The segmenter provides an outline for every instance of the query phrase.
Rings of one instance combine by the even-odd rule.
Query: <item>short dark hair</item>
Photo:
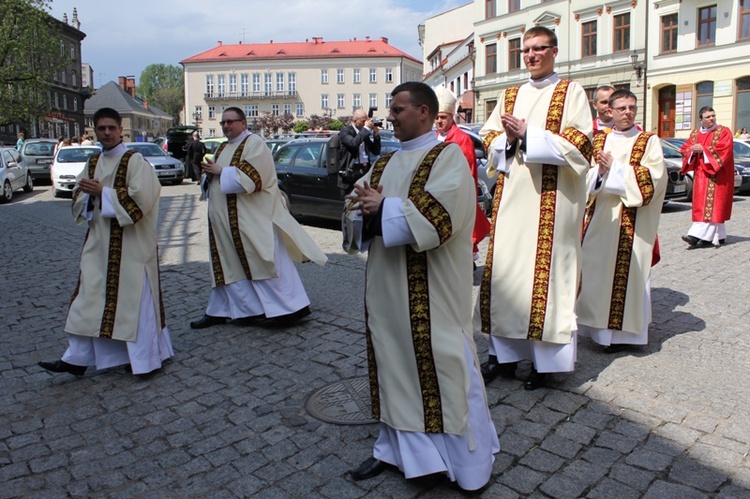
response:
[[[424,83],[416,81],[409,81],[399,85],[391,92],[391,96],[395,96],[402,92],[409,92],[411,103],[416,106],[427,105],[430,115],[433,122],[438,113],[439,105],[437,97],[434,91],[431,87]]]
[[[601,85],[595,89],[593,96],[594,96],[594,100],[598,100],[598,93],[603,90],[606,90],[615,91],[615,88],[610,85]]]
[[[705,106],[701,108],[700,109],[698,115],[699,119],[702,119],[705,112],[710,111],[715,112],[715,110],[710,106]]]
[[[99,109],[94,113],[93,118],[94,126],[96,127],[99,120],[103,118],[109,118],[115,120],[120,127],[122,124],[122,119],[120,114],[114,109],[105,107]]]
[[[554,31],[548,28],[541,26],[534,26],[525,32],[523,38],[524,41],[530,38],[538,36],[545,36],[548,38],[548,42],[551,46],[556,47],[558,46],[558,40],[556,35]]]
[[[246,116],[243,110],[238,107],[234,106],[226,108],[222,111],[222,115],[225,112],[230,111],[235,113],[239,116],[241,121],[246,120]]]
[[[633,98],[637,103],[637,98],[635,94],[629,90],[625,89],[618,89],[613,92],[610,96],[607,104],[611,107],[614,102],[619,99],[626,98]]]

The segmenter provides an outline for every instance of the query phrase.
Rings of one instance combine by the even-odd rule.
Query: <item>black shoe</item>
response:
[[[625,350],[625,346],[621,344],[612,344],[607,346],[606,345],[603,349],[604,354],[605,353],[612,354],[620,352],[624,350]]]
[[[356,469],[350,471],[350,474],[354,480],[358,481],[372,478],[382,473],[387,468],[387,464],[373,457],[371,457],[366,460]]]
[[[513,378],[518,364],[517,362],[505,363],[498,363],[496,357],[490,355],[490,359],[486,362],[480,365],[480,371],[485,382],[488,383],[499,376],[503,378]]]
[[[202,318],[189,324],[192,329],[201,329],[221,324],[225,324],[227,322],[227,318],[223,317],[219,317],[211,316],[205,314]]]
[[[282,327],[291,325],[299,321],[305,317],[311,314],[309,306],[305,306],[305,307],[295,312],[288,314],[269,318],[263,322],[264,325],[272,327]]]
[[[718,245],[714,246],[712,242],[700,239],[699,239],[695,247],[698,248],[718,247]]]
[[[694,236],[688,235],[684,235],[683,237],[682,235],[682,240],[688,244],[691,248],[695,248],[701,240],[698,238]]]
[[[726,239],[719,239],[719,245],[725,245],[726,241]]]
[[[48,362],[41,361],[37,364],[41,367],[47,370],[52,372],[59,373],[66,372],[75,376],[83,376],[87,368],[86,366],[73,365],[61,360],[56,360],[58,361]]]
[[[524,387],[525,390],[535,390],[545,386],[548,373],[539,373],[532,367],[528,380],[525,382]]]
[[[245,326],[249,326],[256,325],[261,322],[265,320],[266,318],[265,314],[260,314],[260,315],[244,317],[232,320],[232,325]]]

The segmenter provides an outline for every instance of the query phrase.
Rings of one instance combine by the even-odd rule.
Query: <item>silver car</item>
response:
[[[28,169],[33,179],[43,179],[45,180],[49,178],[49,171],[54,158],[55,148],[58,142],[53,139],[27,139],[24,143],[21,149],[21,161]]]
[[[16,190],[22,189],[26,192],[31,192],[33,189],[33,180],[27,168],[21,164],[20,155],[14,148],[10,147],[0,148],[0,185],[2,185],[2,193],[0,197],[0,202],[5,203],[11,201]]]
[[[59,197],[65,194],[71,194],[75,188],[78,180],[84,172],[90,157],[101,152],[100,148],[96,146],[70,146],[68,147],[62,147],[58,150],[50,171],[50,179],[52,183],[53,197]]]
[[[129,149],[134,150],[142,154],[147,161],[151,164],[161,183],[170,182],[174,184],[178,184],[182,183],[185,175],[184,164],[180,160],[173,157],[170,153],[166,152],[157,144],[145,142],[129,142],[124,145]]]

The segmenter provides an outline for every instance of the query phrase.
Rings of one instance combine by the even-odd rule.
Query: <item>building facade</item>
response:
[[[639,98],[639,121],[645,129],[666,137],[687,135],[697,122],[697,110],[708,102],[715,107],[720,121],[733,129],[750,125],[750,61],[745,54],[750,51],[750,0],[620,0],[603,3],[592,0],[474,0],[476,58],[475,69],[475,93],[478,119],[486,119],[496,104],[499,93],[504,89],[524,82],[528,77],[522,58],[522,37],[527,28],[539,25],[550,28],[557,33],[559,51],[556,68],[561,77],[575,80],[582,84],[591,97],[597,86],[605,84],[632,90]]]
[[[325,41],[320,37],[305,42],[225,45],[220,42],[214,48],[183,60],[185,88],[184,123],[199,126],[204,137],[221,136],[220,120],[223,109],[234,106],[243,109],[248,118],[248,127],[257,129],[256,120],[265,113],[276,115],[290,114],[296,119],[303,119],[312,115],[339,117],[350,116],[356,108],[378,107],[375,117],[386,118],[390,100],[390,93],[396,85],[406,81],[421,81],[422,63],[417,59],[389,45],[387,38],[343,41]]]
[[[118,83],[111,81],[99,88],[91,98],[86,101],[85,109],[86,123],[86,132],[94,136],[93,116],[97,109],[108,107],[116,110],[122,116],[123,142],[144,141],[153,141],[155,137],[163,136],[174,121],[172,116],[136,96],[135,90],[136,86],[134,77],[120,76]]]
[[[84,102],[91,95],[89,89],[82,87],[81,68],[81,42],[87,35],[80,30],[81,23],[78,18],[77,11],[74,7],[70,23],[66,13],[61,20],[55,20],[53,24],[60,39],[59,56],[64,65],[60,70],[55,72],[48,91],[48,104],[49,110],[43,118],[33,119],[26,123],[0,127],[0,143],[15,143],[18,132],[25,131],[27,138],[55,138],[61,136],[70,138],[80,136],[84,129]]]
[[[433,88],[443,85],[450,90],[458,97],[457,114],[457,121],[462,123],[474,121],[473,109],[474,105],[474,60],[475,54],[473,24],[474,6],[472,2],[429,18],[422,24],[418,26],[419,40],[423,50],[423,81]]]

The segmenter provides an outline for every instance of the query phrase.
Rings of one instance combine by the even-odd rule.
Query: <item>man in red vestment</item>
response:
[[[716,123],[716,113],[711,107],[705,106],[699,110],[700,128],[693,130],[689,139],[682,145],[683,164],[682,173],[694,172],[692,215],[693,224],[687,234],[681,238],[692,248],[711,246],[717,247],[725,243],[726,235],[725,221],[730,220],[734,191],[733,135],[730,129]]]
[[[471,137],[458,127],[454,120],[457,98],[450,90],[441,85],[435,90],[439,104],[439,111],[435,121],[438,140],[459,145],[466,158],[476,186],[478,181],[478,175],[475,148]],[[477,203],[476,217],[472,236],[474,260],[478,259],[478,244],[488,235],[490,228],[490,223],[480,207]]]

